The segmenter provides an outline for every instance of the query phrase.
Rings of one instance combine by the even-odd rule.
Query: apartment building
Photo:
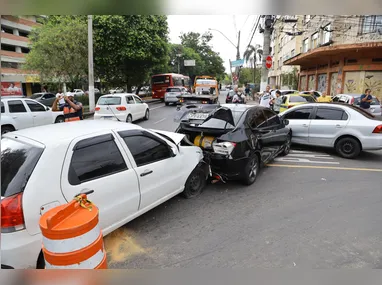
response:
[[[299,71],[299,66],[295,66],[285,65],[284,62],[298,54],[302,41],[302,36],[296,33],[302,28],[302,16],[292,16],[277,16],[274,24],[271,41],[271,55],[273,59],[273,63],[268,75],[268,83],[274,90],[275,88],[282,89],[288,89],[293,88],[291,80],[288,83],[285,77],[283,81],[283,74]]]
[[[37,22],[44,16],[7,16],[3,15],[0,22],[1,26],[1,48],[0,52],[1,62],[1,67],[0,71],[1,75],[1,96],[15,94],[19,95],[23,94],[29,96],[33,93],[41,91],[41,88],[38,77],[33,72],[24,70],[23,65],[25,62],[25,56],[29,51],[28,45],[29,41],[28,36],[34,26],[41,24]]]
[[[372,94],[382,98],[382,15],[365,15],[367,16],[353,15],[330,16],[324,15],[303,15],[301,32],[302,41],[297,48],[298,52],[292,57],[283,62],[284,65],[293,66],[300,65],[299,84],[299,90],[309,90],[313,89],[333,95],[341,93],[363,93],[366,88],[372,88]]]

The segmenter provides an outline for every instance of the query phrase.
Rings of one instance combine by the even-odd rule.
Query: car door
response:
[[[29,100],[24,100],[27,105],[29,109],[32,114],[33,120],[33,124],[35,127],[49,124],[53,123],[53,120],[51,112],[50,112],[46,109],[47,107],[35,101]]]
[[[139,181],[141,194],[140,210],[152,207],[184,190],[184,174],[181,170],[185,162],[182,154],[177,149],[175,145],[172,146],[174,150],[171,149],[171,144],[163,139],[148,132],[143,130],[133,130],[129,131],[118,132],[125,144],[126,150],[134,164],[134,167],[139,177]],[[173,151],[177,151],[175,157]]]
[[[300,107],[292,111],[286,112],[281,118],[289,120],[289,126],[292,130],[292,143],[309,144],[309,128],[311,121],[311,116],[313,111],[313,107],[303,106],[305,107]]]
[[[280,118],[276,113],[268,109],[264,109],[263,111],[267,119],[267,126],[272,129],[272,147],[275,152],[274,154],[278,153],[279,151],[284,145],[286,141],[289,130],[289,129],[285,128],[285,127]]]
[[[124,98],[126,98],[127,108],[130,114],[131,114],[134,121],[138,119],[139,117],[138,107],[134,99],[134,96],[132,95],[128,95]]]
[[[145,115],[146,107],[143,103],[142,99],[135,95],[133,96],[134,98],[137,110],[137,114],[139,119],[143,118]]]
[[[311,121],[309,129],[309,144],[324,146],[333,146],[335,140],[347,125],[349,121],[350,116],[343,109],[335,107],[330,107],[318,106],[313,118]]]
[[[46,106],[51,107],[52,107],[53,104],[56,98],[56,96],[55,95],[51,93],[48,93],[44,95],[44,102],[40,102]]]
[[[62,193],[67,201],[72,200],[75,195],[86,190],[94,190],[94,193],[89,195],[89,199],[99,208],[100,216],[100,224],[102,231],[110,231],[123,224],[138,211],[140,197],[138,177],[120,143],[110,131],[101,133],[78,137],[71,142],[66,156],[64,162],[61,180]]]
[[[267,162],[272,158],[273,154],[276,150],[274,139],[275,134],[273,126],[268,126],[267,122],[267,118],[261,108],[250,113],[249,114],[252,118],[250,122],[251,131],[252,131],[256,141],[258,140],[261,154],[261,158],[263,162]]]
[[[10,117],[14,120],[14,126],[16,130],[32,127],[33,127],[33,118],[32,113],[28,110],[26,106],[23,102],[22,100],[8,100],[7,103]]]

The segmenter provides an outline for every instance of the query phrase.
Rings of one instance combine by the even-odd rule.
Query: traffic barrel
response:
[[[104,248],[103,236],[99,224],[99,209],[87,199],[87,195],[94,191],[90,191],[77,195],[70,203],[56,207],[43,214],[40,219],[40,228],[43,236],[42,249],[46,265],[45,269],[107,269],[106,252]]]

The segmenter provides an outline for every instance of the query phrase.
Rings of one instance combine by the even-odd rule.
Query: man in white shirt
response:
[[[260,106],[261,106],[265,107],[270,108],[270,104],[271,100],[273,97],[270,92],[270,86],[267,86],[265,91],[261,98],[260,102]]]
[[[59,106],[64,105],[66,103],[64,97],[64,95],[60,89],[56,95],[56,98],[62,98],[60,99],[59,100]]]

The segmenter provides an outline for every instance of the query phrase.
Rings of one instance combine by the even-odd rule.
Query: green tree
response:
[[[30,40],[30,51],[26,56],[26,62],[24,69],[37,71],[40,74],[41,82],[69,82],[72,88],[76,87],[86,78],[88,69],[88,54],[87,31],[87,26],[83,19],[74,17],[62,16],[55,16],[46,18],[44,25],[34,28],[29,36]]]
[[[261,78],[261,68],[256,68],[256,70],[252,69],[254,68],[241,68],[240,72],[239,81],[240,84],[244,84],[251,83],[260,84]],[[254,81],[254,77],[255,75],[255,80]],[[254,73],[255,70],[255,74]]]
[[[178,73],[178,63],[179,65],[179,70],[181,74],[187,75],[192,78],[197,75],[201,74],[205,70],[205,66],[204,62],[201,57],[194,49],[178,44],[170,44],[170,60],[168,65],[170,69],[170,72]],[[195,66],[184,66],[184,60],[195,60]],[[182,55],[180,57],[176,56],[180,54]]]
[[[169,60],[168,52],[168,25],[166,16],[142,15],[99,15],[94,17],[94,47],[95,51],[94,63],[96,75],[101,79],[111,84],[120,85],[125,85],[130,92],[132,86],[138,86],[137,93],[142,84],[148,81],[150,74],[166,67]]]
[[[254,45],[256,46],[250,45],[249,45],[244,53],[244,60],[247,62],[249,62],[254,72],[253,75],[251,82],[256,80],[255,76],[256,70],[256,62],[260,61],[262,60],[263,50],[262,50],[260,45]]]

